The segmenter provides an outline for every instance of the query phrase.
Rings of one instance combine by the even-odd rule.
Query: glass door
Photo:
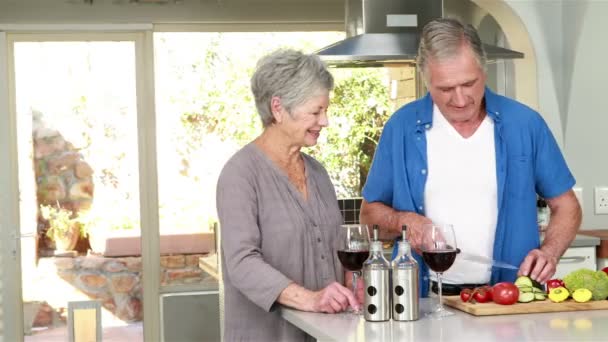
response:
[[[37,35],[15,34],[8,37],[9,61],[16,132],[16,145],[19,195],[19,232],[25,341],[66,341],[69,335],[68,307],[75,302],[95,301],[101,304],[100,326],[103,340],[143,341],[143,281],[140,212],[140,164],[137,66],[138,34],[78,35]],[[76,320],[74,324],[97,324],[95,319],[83,323]]]

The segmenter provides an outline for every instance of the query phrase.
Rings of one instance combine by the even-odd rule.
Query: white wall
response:
[[[564,1],[563,39],[564,69],[564,105],[567,117],[567,128],[565,136],[565,153],[577,180],[577,185],[584,188],[584,228],[593,229],[608,229],[608,215],[594,215],[594,200],[593,189],[597,186],[608,186],[608,101],[608,41],[605,36],[608,31],[608,0],[578,0],[576,1]]]
[[[608,128],[608,116],[604,114],[606,107],[606,80],[608,76],[608,45],[604,36],[608,29],[608,1],[604,0],[506,0],[510,7],[521,17],[532,40],[537,55],[539,99],[539,109],[560,141],[567,161],[577,180],[577,187],[583,188],[583,229],[608,229],[608,215],[594,215],[594,186],[608,186],[608,161],[603,150],[608,148],[608,140],[605,136]]]

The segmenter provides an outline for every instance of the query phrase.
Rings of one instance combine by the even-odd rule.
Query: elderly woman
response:
[[[359,303],[351,291],[342,285],[343,271],[332,247],[342,220],[333,186],[323,165],[299,150],[303,147],[315,145],[323,128],[328,125],[327,112],[330,91],[333,87],[333,78],[318,57],[291,50],[280,50],[260,59],[251,81],[251,87],[264,128],[260,136],[237,152],[226,164],[219,178],[217,189],[217,206],[222,232],[222,260],[225,301],[224,335],[227,341],[301,341],[311,338],[281,318],[276,308],[279,304],[305,311],[333,313],[344,311],[350,306],[358,309]]]

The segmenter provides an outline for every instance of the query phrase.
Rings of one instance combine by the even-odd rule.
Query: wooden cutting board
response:
[[[601,310],[608,309],[608,300],[595,301],[591,301],[584,303],[578,303],[571,299],[565,301],[560,303],[554,303],[547,299],[543,301],[535,301],[527,303],[516,303],[512,305],[501,305],[494,303],[466,303],[461,300],[459,296],[443,296],[443,304],[476,316],[519,314],[554,312],[595,310]]]

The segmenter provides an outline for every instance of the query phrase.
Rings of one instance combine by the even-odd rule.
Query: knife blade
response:
[[[487,257],[475,254],[460,251],[460,253],[458,253],[458,257],[462,259],[494,267],[503,268],[508,269],[517,270],[520,268],[505,262],[499,261],[494,260]]]

